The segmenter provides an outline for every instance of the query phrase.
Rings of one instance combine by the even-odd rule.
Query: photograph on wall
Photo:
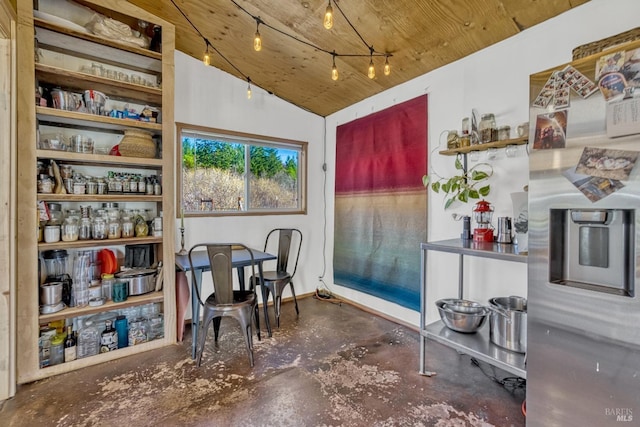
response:
[[[625,61],[620,71],[626,80],[627,84],[631,87],[637,88],[640,87],[640,48],[626,52]]]
[[[600,81],[606,74],[613,73],[618,73],[622,68],[624,63],[625,57],[625,51],[620,51],[602,56],[597,60],[596,65],[595,75],[596,81]]]
[[[555,149],[564,148],[566,144],[566,132],[567,118],[568,114],[567,110],[538,115],[536,119],[536,125],[534,137],[533,149]]]
[[[334,283],[392,302],[413,310],[419,310],[420,280],[420,243],[427,240],[427,194],[422,183],[422,177],[427,169],[427,96],[424,95],[339,126],[336,131],[335,213],[334,230]]]
[[[571,168],[564,171],[563,175],[579,190],[592,202],[596,202],[602,199],[624,187],[624,185],[621,181],[605,178],[576,173],[576,168]]]
[[[576,169],[576,173],[598,177],[617,180],[627,180],[637,161],[638,152],[625,150],[606,149],[591,147],[585,147],[582,154]]]

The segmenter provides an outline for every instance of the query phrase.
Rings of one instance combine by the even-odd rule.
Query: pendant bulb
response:
[[[262,42],[260,33],[257,30],[254,37],[254,44],[253,44],[255,52],[256,51],[261,51],[262,47]]]
[[[248,77],[247,82],[248,80],[247,93],[247,99],[251,99],[252,96],[251,81]]]
[[[203,61],[204,65],[209,66],[211,62],[211,58],[208,49],[207,49],[203,56]]]
[[[387,76],[389,76],[391,72],[391,67],[388,60],[388,57],[385,57],[384,71],[384,75]]]
[[[371,58],[368,69],[368,76],[370,79],[374,79],[375,77],[375,68],[373,63],[373,59]]]
[[[331,5],[331,1],[329,0],[328,6],[327,7],[325,13],[323,24],[326,29],[329,30],[333,27],[333,10]]]
[[[261,51],[262,47],[262,43],[261,36],[259,32],[259,27],[260,21],[257,21],[256,30],[254,37],[253,46],[255,51]]]
[[[332,68],[331,76],[332,80],[337,81],[339,78],[339,73],[337,68],[335,64],[334,64]]]

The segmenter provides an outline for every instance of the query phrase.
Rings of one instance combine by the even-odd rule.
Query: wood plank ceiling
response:
[[[204,36],[233,66],[216,53],[212,55],[211,65],[242,79],[249,77],[254,84],[298,106],[321,116],[326,116],[366,98],[457,60],[582,4],[589,0],[333,0],[334,27],[327,31],[321,23],[329,0],[128,0],[176,25],[176,49],[201,60],[205,49]],[[373,57],[377,77],[369,80],[367,73],[371,45],[376,52],[390,53],[391,75],[383,75],[384,57]],[[252,46],[257,22],[252,16],[257,17],[276,30],[260,24],[263,48],[257,53]],[[337,54],[335,62],[340,74],[338,81],[331,80],[333,50]],[[340,13],[338,6],[364,40],[366,45]],[[198,34],[178,9],[184,13],[203,36]],[[304,42],[297,41],[281,32],[291,35]],[[351,57],[346,54],[358,54],[364,57]]]

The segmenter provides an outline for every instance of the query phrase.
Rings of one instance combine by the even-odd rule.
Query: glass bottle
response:
[[[111,320],[105,320],[105,330],[101,333],[100,349],[100,353],[112,351],[118,349],[118,339],[116,330],[113,328]]]
[[[482,114],[481,119],[478,129],[479,129],[479,134],[480,143],[483,144],[488,143],[493,141],[494,136],[493,134],[497,132],[496,127],[495,117],[493,113]]]
[[[72,327],[70,324],[67,328],[67,335],[66,339],[64,343],[64,362],[69,362],[77,359],[77,355],[76,340],[73,334]]]
[[[128,346],[128,324],[127,319],[125,315],[118,315],[115,321],[115,326],[118,338],[117,341],[118,342],[117,347],[119,348],[123,348]]]

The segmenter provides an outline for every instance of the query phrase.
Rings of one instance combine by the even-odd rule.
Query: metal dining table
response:
[[[195,359],[198,339],[200,302],[197,296],[201,289],[202,277],[202,273],[210,270],[210,264],[207,252],[203,250],[193,252],[192,257],[195,280],[192,280],[191,289],[192,323],[191,321],[192,335],[192,358]],[[248,252],[243,249],[234,249],[232,252],[232,267],[237,269],[240,289],[245,290],[245,280],[244,267],[251,266],[251,258]],[[263,281],[263,262],[278,259],[275,255],[257,250],[251,249],[254,261],[258,268],[260,280]],[[182,271],[187,272],[191,270],[191,266],[188,255],[180,255],[176,254],[175,261],[177,267]],[[269,337],[272,335],[269,320],[267,317],[265,320]],[[197,288],[198,293],[195,292],[195,285]]]

